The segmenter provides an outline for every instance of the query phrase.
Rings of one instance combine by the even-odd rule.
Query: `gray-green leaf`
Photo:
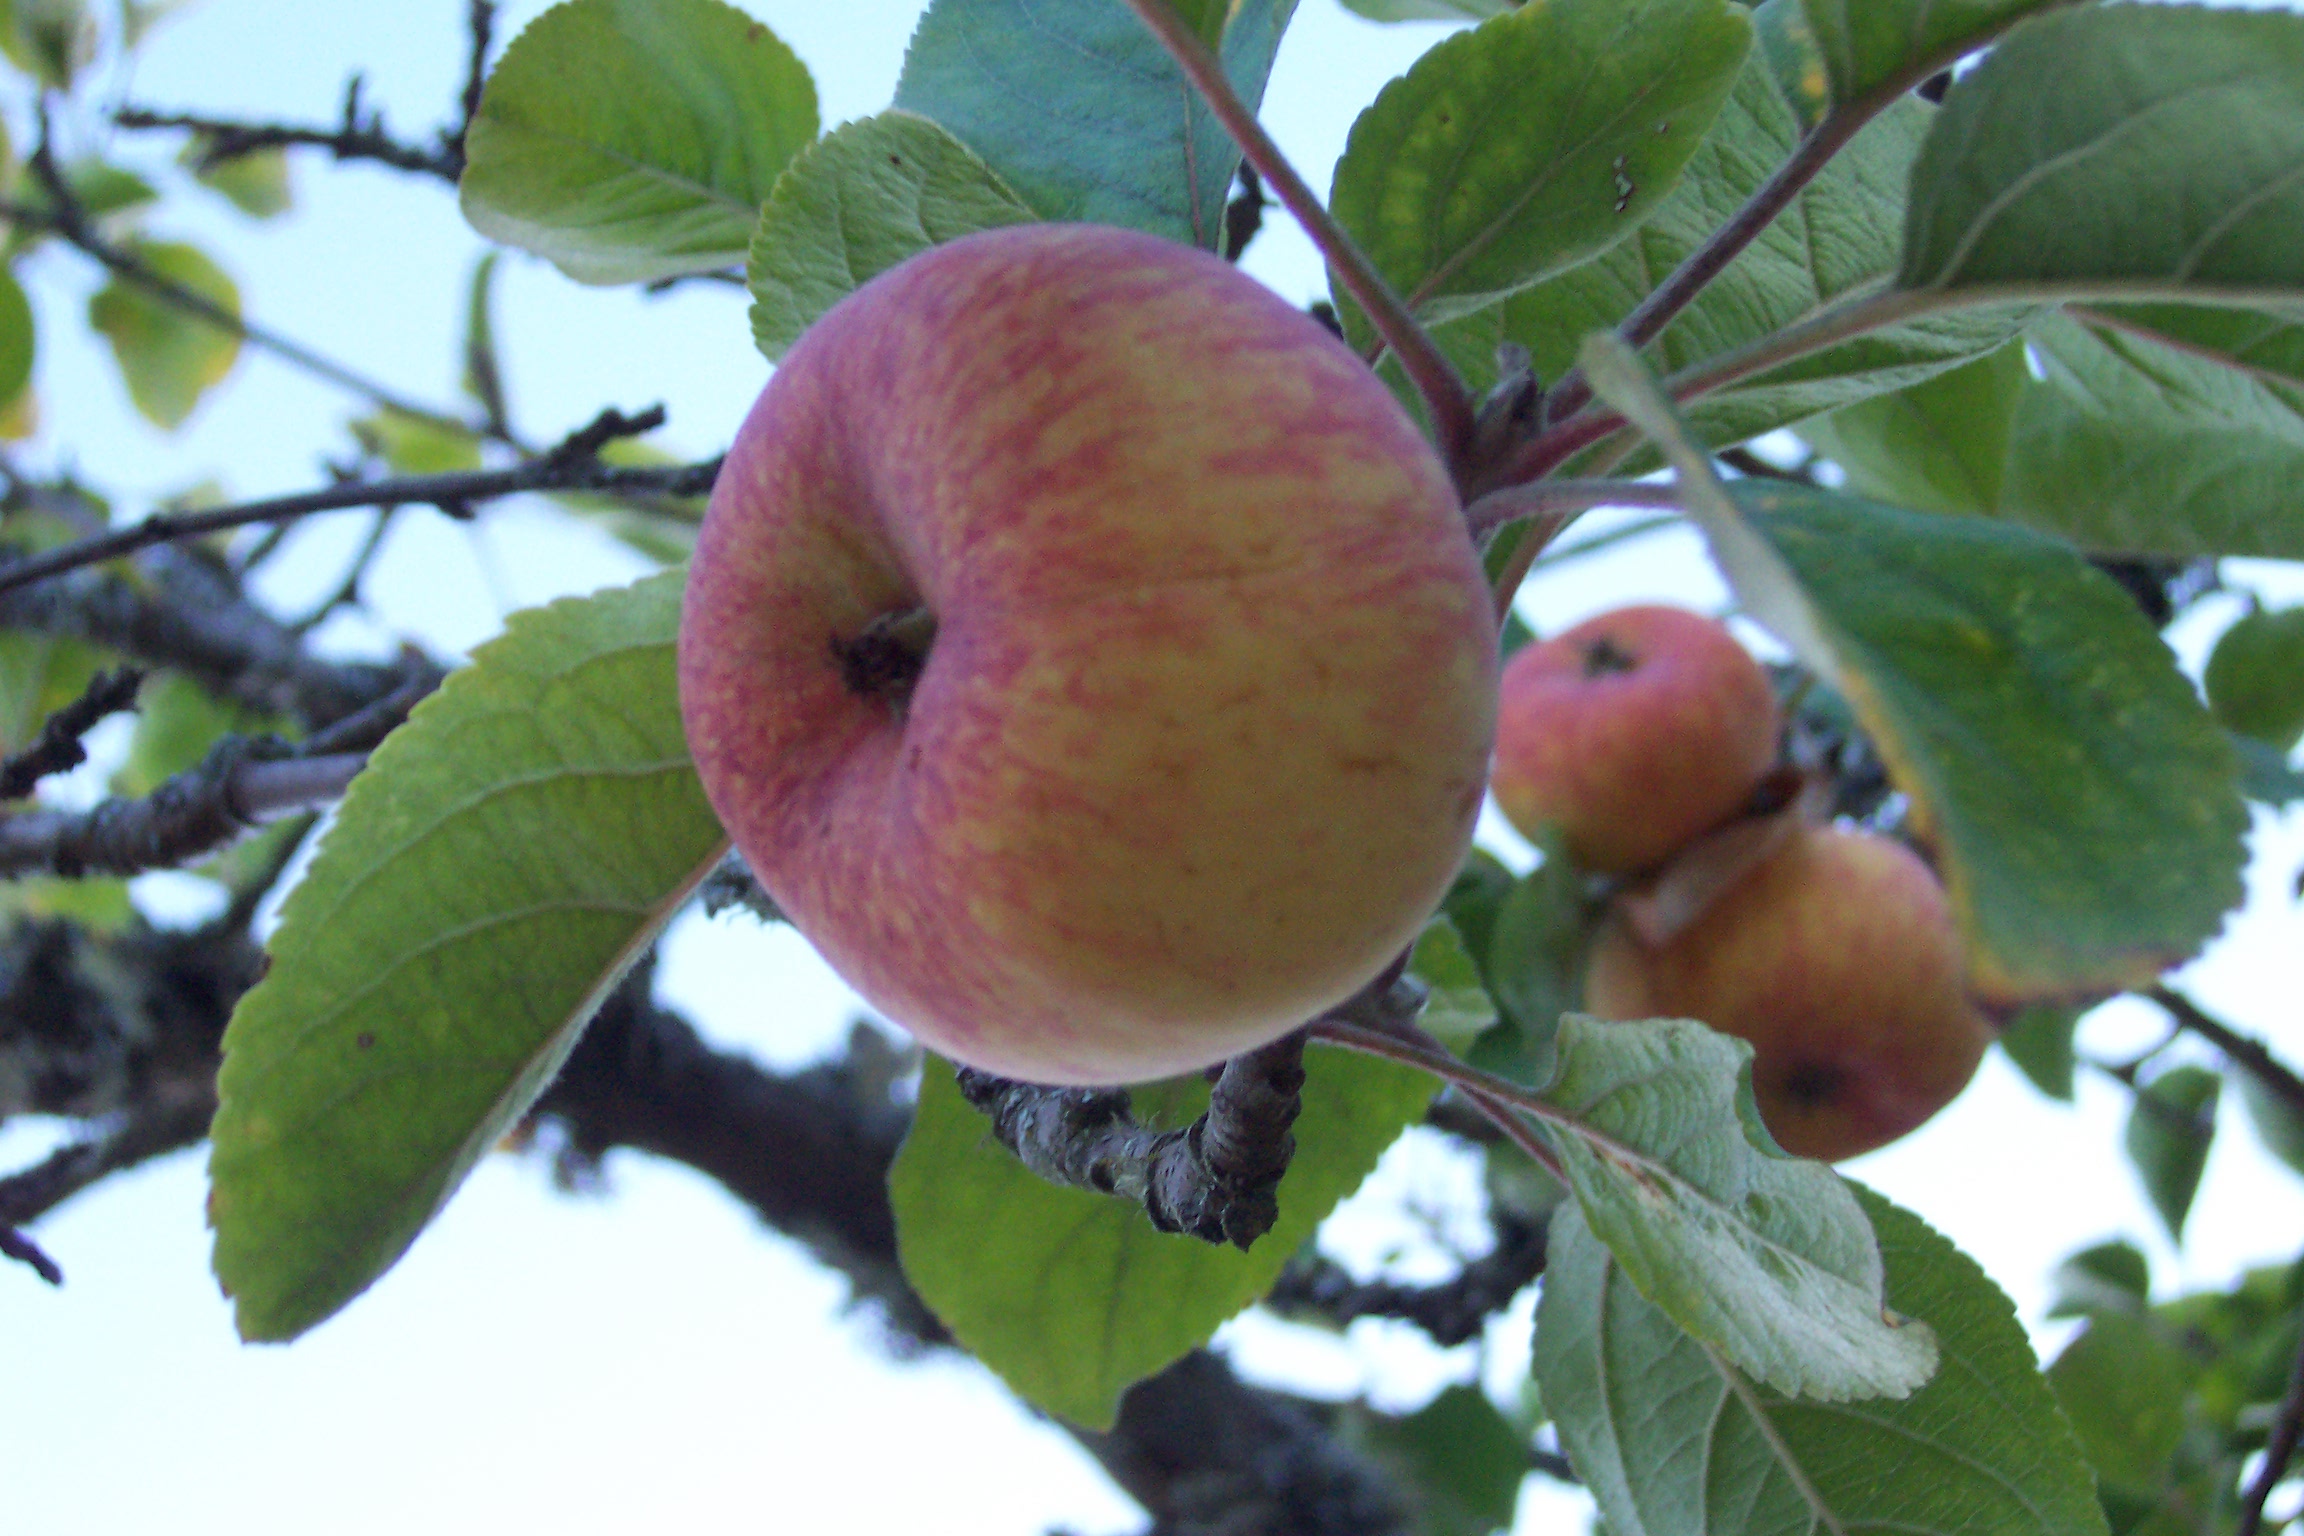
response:
[[[1909,290],[2003,290],[2145,298],[2164,293],[2213,302],[2294,301],[2304,290],[2304,247],[2293,236],[2304,219],[2304,18],[2274,12],[2163,6],[2106,6],[2064,11],[2017,29],[1953,87],[1915,165],[1899,286]]]
[[[1612,1536],[1809,1536],[1815,1532],[1899,1531],[1911,1536],[2101,1536],[2106,1528],[2086,1462],[2040,1374],[2012,1306],[1975,1264],[1915,1216],[1859,1189],[1885,1261],[1889,1305],[1932,1326],[1945,1363],[1932,1380],[1908,1397],[1843,1405],[1798,1400],[1734,1378],[1717,1357],[1641,1297],[1623,1270],[1568,1211],[1556,1222],[1537,1326],[1535,1366],[1547,1407]]]
[[[726,846],[688,758],[672,673],[682,574],[664,573],[625,589],[521,613],[380,746],[345,798],[309,872],[286,899],[264,979],[241,999],[226,1034],[210,1163],[214,1264],[247,1339],[290,1339],[331,1315],[392,1265],[479,1159],[546,1086],[602,996]]]
[[[937,124],[911,113],[893,110],[841,126],[801,153],[779,178],[762,212],[751,244],[747,283],[755,300],[750,312],[754,340],[769,359],[778,361],[808,325],[869,279],[936,245],[969,233],[1033,220],[1037,215],[973,152]]]
[[[1480,970],[1454,923],[1445,914],[1431,918],[1413,948],[1409,970],[1429,991],[1420,1026],[1459,1054],[1498,1020],[1497,1010],[1483,983]]]
[[[818,130],[816,91],[805,67],[766,26],[722,0],[569,0],[545,12],[514,40],[491,75],[467,140],[461,202],[466,219],[484,236],[548,257],[573,279],[594,284],[640,282],[739,265],[744,259],[760,208],[780,172]]]
[[[1435,321],[1474,311],[1564,270],[1625,238],[1673,186],[1719,111],[1750,43],[1751,27],[1742,10],[1724,0],[1552,0],[1510,12],[1434,46],[1360,114],[1337,167],[1331,200],[1334,214],[1419,317]]]
[[[1897,270],[1909,168],[1934,109],[1909,98],[1876,117],[1668,326],[1646,352],[1660,372],[1677,375],[1751,345],[1835,302],[1883,286]],[[1760,187],[1802,136],[1801,118],[1769,63],[1753,49],[1707,136],[1674,189],[1629,238],[1599,256],[1475,315],[1438,327],[1437,336],[1476,388],[1493,382],[1496,343],[1506,340],[1528,348],[1538,377],[1555,381],[1576,363],[1584,336],[1616,325]],[[1688,403],[1690,426],[1709,445],[1731,444],[1860,399],[1913,384],[2006,343],[2026,317],[2022,306],[1925,315],[1741,380]],[[1763,29],[1792,0],[1771,0],[1757,11]],[[1626,466],[1654,463],[1650,454]]]
[[[2182,1228],[2201,1179],[2214,1136],[2216,1111],[2222,1084],[2221,1076],[2208,1068],[2182,1064],[2161,1073],[2137,1089],[2124,1132],[2123,1145],[2172,1241],[2181,1242]]]
[[[1980,47],[2022,17],[2072,0],[1802,0],[1802,7],[1829,76],[1834,101],[1853,102],[1883,87],[1900,88],[1916,75],[1939,68]]]
[[[1225,201],[1240,153],[1174,62],[1122,0],[934,0],[913,36],[893,105],[932,119],[970,146],[1040,217],[1132,227],[1213,250],[1221,237]],[[1235,89],[1252,110],[1259,104],[1278,44],[1296,0],[1243,0],[1231,16],[1218,51]]]
[[[1833,1401],[1910,1394],[1937,1369],[1937,1346],[1928,1326],[1886,1312],[1880,1256],[1872,1230],[1849,1187],[1825,1165],[1783,1155],[1762,1127],[1750,1092],[1750,1046],[1689,1020],[1606,1023],[1570,1014],[1558,1034],[1559,1073],[1542,1095],[1575,1123],[1551,1123],[1552,1138],[1583,1219],[1642,1297],[1741,1371],[1788,1394]]]
[[[2203,679],[2209,704],[2218,719],[2230,729],[2266,743],[2283,753],[2291,752],[2304,737],[2304,607],[2277,610],[2252,609],[2223,633],[2208,661]]]
[[[1123,1389],[1206,1341],[1218,1326],[1266,1292],[1287,1260],[1429,1102],[1436,1086],[1424,1073],[1324,1048],[1309,1053],[1294,1158],[1278,1192],[1280,1215],[1275,1227],[1246,1252],[1155,1231],[1141,1210],[1101,1195],[1045,1184],[993,1140],[983,1117],[960,1096],[949,1067],[932,1058],[925,1072],[912,1128],[889,1177],[902,1263],[914,1287],[960,1342],[1029,1402],[1085,1426],[1109,1427]],[[1183,1124],[1205,1107],[1205,1084],[1196,1079],[1136,1090],[1138,1118]]]
[[[2043,1094],[2068,1103],[2073,1100],[2076,1063],[2074,1038],[2081,1011],[2075,1008],[2040,1003],[2024,1009],[1999,1032],[1999,1042],[2006,1055]]]

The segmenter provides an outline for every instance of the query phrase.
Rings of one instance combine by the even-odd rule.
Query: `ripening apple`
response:
[[[698,537],[680,629],[679,679],[686,732],[709,799],[777,905],[866,999],[941,1053],[993,1072],[1048,1084],[1116,1084],[1193,1070],[1270,1041],[1354,993],[1409,944],[1447,886],[1470,839],[1493,739],[1497,648],[1491,601],[1446,471],[1383,384],[1320,326],[1220,260],[1186,247],[1114,228],[1048,223],[971,236],[932,250],[869,282],[816,323],[789,353],[737,434]]]
[[[1503,672],[1493,791],[1506,818],[1533,840],[1549,830],[1559,834],[1571,859],[1586,869],[1622,875],[1646,871],[1737,813],[1776,760],[1782,717],[1766,673],[1725,627],[1701,614],[1666,606],[1633,606],[1601,615],[1516,653]]]
[[[1783,846],[1715,900],[1695,922],[1658,947],[1646,946],[1620,915],[1604,921],[1590,952],[1584,986],[1587,1010],[1605,1019],[1694,1018],[1751,1043],[1753,1087],[1762,1119],[1784,1149],[1802,1156],[1834,1161],[1874,1149],[1915,1129],[1957,1095],[1975,1073],[1991,1032],[1965,993],[1962,953],[1943,891],[1928,866],[1903,844],[1875,833],[1803,826]]]

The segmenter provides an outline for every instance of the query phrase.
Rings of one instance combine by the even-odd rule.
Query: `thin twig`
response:
[[[308,147],[328,150],[336,160],[374,162],[398,170],[456,182],[461,164],[441,148],[421,148],[394,140],[384,129],[380,115],[359,116],[359,83],[356,77],[346,97],[344,120],[334,128],[216,118],[195,113],[159,111],[140,107],[122,107],[112,119],[119,128],[132,131],[188,131],[202,140],[197,162],[202,170],[269,150]]]
[[[1680,493],[1671,485],[1614,479],[1564,479],[1532,482],[1492,491],[1466,507],[1464,517],[1476,542],[1512,523],[1525,520],[1542,521],[1599,507],[1612,506],[1678,509],[1681,504]]]
[[[1312,1314],[1338,1326],[1368,1316],[1411,1322],[1442,1347],[1455,1347],[1479,1336],[1487,1320],[1542,1274],[1547,1256],[1548,1223],[1499,1211],[1493,1219],[1497,1245],[1486,1255],[1466,1262],[1454,1277],[1432,1285],[1406,1285],[1383,1281],[1355,1282],[1345,1270],[1317,1254],[1291,1263],[1264,1302],[1280,1314]]]
[[[13,200],[0,200],[0,220],[52,233],[104,266],[120,279],[142,289],[178,309],[344,389],[401,414],[455,431],[485,431],[473,424],[400,396],[396,391],[285,336],[247,320],[208,296],[163,274],[138,257],[100,236],[54,163],[45,129],[27,163],[50,205],[45,208]]]
[[[1475,433],[1471,396],[1460,375],[1349,235],[1337,224],[1234,90],[1217,57],[1166,0],[1126,0],[1129,5],[1178,64],[1256,171],[1302,226],[1347,291],[1360,306],[1383,343],[1396,355],[1430,414],[1442,452],[1452,470],[1462,471]]]
[[[2304,1432],[2304,1330],[2300,1330],[2298,1345],[2283,1398],[2275,1414],[2265,1451],[2265,1462],[2245,1495],[2234,1536],[2257,1536],[2271,1492],[2282,1481],[2298,1447],[2300,1432]]]
[[[464,166],[466,141],[481,104],[487,76],[487,61],[492,43],[496,13],[495,0],[468,0],[467,31],[469,40],[467,72],[459,100],[459,123],[451,134],[445,136],[444,151],[453,155],[459,177]]]
[[[150,546],[236,528],[353,507],[430,504],[452,515],[466,514],[473,503],[527,491],[572,490],[699,495],[709,490],[719,468],[719,459],[678,466],[616,466],[600,462],[597,449],[610,437],[643,433],[662,421],[659,410],[628,419],[611,410],[547,454],[513,468],[398,477],[341,484],[322,489],[194,512],[152,515],[136,524],[0,566],[0,594],[76,568],[109,560]]]
[[[63,1271],[36,1243],[12,1226],[0,1225],[0,1256],[26,1264],[51,1286],[62,1286]]]
[[[0,1228],[25,1225],[110,1174],[195,1143],[205,1137],[215,1106],[212,1072],[205,1077],[168,1081],[157,1086],[123,1121],[103,1135],[62,1147],[38,1164],[0,1180]]]
[[[2211,1016],[2186,997],[2163,985],[2155,985],[2141,995],[2167,1012],[2177,1025],[2203,1037],[2300,1116],[2304,1118],[2304,1077],[2278,1060],[2263,1043],[2239,1032]]]
[[[0,762],[0,801],[22,799],[46,776],[71,770],[86,761],[87,754],[81,738],[100,721],[110,715],[133,707],[145,674],[132,666],[97,673],[80,696],[47,718],[38,738],[22,752]]]

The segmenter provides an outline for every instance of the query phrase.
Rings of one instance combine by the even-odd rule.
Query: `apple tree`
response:
[[[55,1279],[32,1223],[112,1173],[207,1139],[215,1268],[245,1339],[293,1340],[378,1284],[491,1148],[546,1135],[575,1163],[627,1147],[692,1164],[845,1275],[904,1338],[968,1352],[1077,1436],[1166,1531],[1483,1532],[1506,1525],[1525,1476],[1581,1484],[1608,1531],[2239,1532],[2292,1522],[2304,1381],[2304,1261],[2170,1298],[2127,1244],[2077,1253],[2057,1276],[2057,1310],[2086,1324],[2044,1371],[1994,1280],[1918,1215],[1778,1145],[1752,1095],[1754,1047],[1697,1019],[1589,1017],[1585,952],[1624,915],[1668,937],[1749,899],[1772,851],[1824,823],[1894,842],[1942,909],[1962,1004],[2046,1095],[2101,1071],[2134,1096],[2124,1148],[2172,1235],[2192,1205],[2227,1090],[2277,1157],[2304,1174],[2304,1077],[2171,981],[2240,906],[2250,808],[2304,799],[2304,623],[2251,605],[2193,683],[2159,632],[2232,579],[2226,559],[2304,559],[2304,17],[2266,11],[2018,0],[1347,0],[1371,22],[1461,19],[1364,107],[1324,196],[1291,167],[1256,115],[1294,0],[932,0],[885,111],[827,128],[808,66],[749,10],[717,0],[561,0],[507,41],[472,0],[469,84],[437,135],[397,136],[354,90],[337,125],[245,121],[123,104],[89,82],[146,41],[157,7],[0,6],[0,51],[33,107],[5,169],[0,381],[10,439],[0,511],[0,859],[0,1116],[65,1116],[89,1134],[0,1182],[0,1252]],[[496,254],[472,274],[458,403],[415,401],[244,315],[234,279],[198,247],[152,234],[176,200],[220,194],[257,218],[281,206],[289,162],[323,152],[453,193],[473,230],[584,285],[717,286],[771,363],[876,279],[937,247],[1019,225],[1107,224],[1233,261],[1272,219],[1301,224],[1332,279],[1314,314],[1437,463],[1507,655],[1556,622],[1518,598],[1531,571],[1578,557],[1581,514],[1628,507],[1697,531],[1772,668],[1782,741],[1731,813],[1637,870],[1586,868],[1539,827],[1537,857],[1473,848],[1395,956],[1266,1045],[1153,1084],[999,1077],[860,1029],[844,1057],[787,1075],[711,1047],[649,988],[656,937],[694,903],[733,922],[785,923],[776,878],[733,854],[693,762],[675,672],[684,580],[720,461],[678,462],[643,440],[662,417],[611,409],[553,441],[517,429],[490,317]],[[100,276],[87,312],[140,412],[173,427],[258,349],[366,402],[325,483],[280,498],[125,507],[37,448],[35,300],[13,274],[61,251]],[[402,643],[353,660],[313,642],[321,619],[363,606],[358,563],[318,613],[278,613],[258,593],[287,527],[339,509],[457,518],[518,493],[544,493],[661,567],[632,585],[519,613],[462,665]],[[1459,1343],[1537,1286],[1532,1383],[1510,1403],[1459,1387],[1408,1416],[1245,1385],[1203,1344],[1246,1307],[1326,1326],[1386,1315]],[[1320,1224],[1413,1126],[1482,1160],[1493,1247],[1434,1285],[1359,1281],[1320,1252]],[[2115,1062],[2075,1044],[2082,1011],[2119,996],[2166,1016],[2162,1046]],[[92,808],[45,794],[102,720],[134,711],[132,742]],[[164,868],[213,881],[221,913],[189,928],[141,915],[124,882]],[[1374,842],[1391,829],[1360,809],[1331,835]]]

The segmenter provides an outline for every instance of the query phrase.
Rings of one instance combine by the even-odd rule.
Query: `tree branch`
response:
[[[1126,1089],[1042,1088],[962,1067],[958,1081],[964,1097],[993,1121],[993,1135],[1034,1173],[1053,1184],[1091,1190],[1142,1205],[1156,1229],[1247,1249],[1278,1220],[1277,1189],[1294,1151],[1290,1128],[1301,1107],[1303,1037],[1301,1032],[1227,1062],[1212,1089],[1208,1111],[1186,1128],[1155,1132],[1134,1122]]]
[[[219,740],[200,764],[165,781],[148,797],[106,800],[87,812],[31,811],[0,817],[0,877],[41,873],[71,880],[93,875],[128,876],[155,869],[174,868],[222,848],[245,833],[280,815],[324,805],[338,798],[367,760],[364,752],[300,758],[279,738],[227,736]]]
[[[2163,985],[2156,985],[2141,994],[2164,1010],[2179,1027],[2200,1035],[2299,1115],[2304,1118],[2304,1078],[2278,1060],[2262,1043],[2227,1026],[2203,1010],[2186,997]]]
[[[63,1271],[37,1244],[13,1227],[0,1224],[0,1256],[28,1265],[44,1280],[52,1286],[60,1286],[63,1282]]]
[[[273,523],[327,511],[356,507],[430,504],[454,516],[467,516],[470,504],[527,491],[572,490],[699,495],[709,490],[718,472],[719,459],[678,466],[617,466],[601,462],[597,452],[609,439],[651,431],[664,420],[660,406],[628,418],[611,409],[543,455],[513,468],[394,477],[345,483],[318,490],[184,513],[155,513],[134,524],[0,566],[0,596],[55,575],[162,544],[261,523]]]
[[[1475,423],[1470,395],[1461,377],[1361,250],[1322,205],[1237,94],[1217,57],[1166,0],[1125,0],[1179,66],[1262,179],[1303,228],[1386,346],[1395,354],[1429,412],[1444,459],[1462,480],[1473,443]]]
[[[1267,1299],[1267,1305],[1284,1315],[1303,1312],[1340,1326],[1363,1317],[1393,1318],[1414,1324],[1442,1347],[1455,1347],[1481,1335],[1487,1319],[1502,1309],[1543,1272],[1547,1258],[1548,1224],[1499,1210],[1492,1215],[1497,1244],[1488,1254],[1466,1263],[1454,1278],[1432,1285],[1407,1285],[1384,1281],[1357,1282],[1340,1266],[1316,1254],[1293,1261]]]
[[[2245,1495],[2234,1536],[2257,1536],[2271,1492],[2283,1479],[2298,1449],[2300,1431],[2304,1431],[2304,1331],[2300,1331],[2297,1349],[2283,1398],[2276,1412],[2265,1450],[2265,1462]]]
[[[53,774],[66,772],[86,761],[87,753],[80,739],[100,721],[114,713],[133,708],[145,673],[131,667],[97,672],[80,697],[47,718],[37,739],[20,753],[0,762],[0,801],[26,798],[41,779]]]

